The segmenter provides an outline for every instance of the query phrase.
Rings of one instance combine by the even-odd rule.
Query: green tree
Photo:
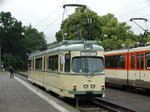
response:
[[[36,29],[31,27],[32,26],[26,27],[28,26],[22,26],[22,25],[21,21],[16,21],[18,20],[12,17],[10,12],[1,12],[0,15],[0,45],[2,49],[2,60],[4,63],[4,67],[9,67],[7,66],[11,65],[17,69],[27,69],[27,63],[28,53],[30,53],[36,50],[42,50],[46,48],[47,46],[44,34],[42,32],[38,32]]]
[[[80,30],[82,34],[82,39],[89,40],[87,39],[93,40],[97,40],[102,42],[102,46],[106,49],[108,50],[119,49],[123,46],[129,46],[135,44],[139,38],[138,37],[136,34],[135,36],[131,30],[131,27],[129,26],[124,22],[119,22],[115,17],[114,15],[109,13],[103,16],[98,16],[97,13],[94,12],[88,9],[85,10],[84,8],[77,8],[73,14],[69,15],[69,17],[65,19],[62,23],[61,28],[56,34],[57,42],[62,41],[62,32],[66,34],[64,39],[67,40],[77,39],[77,27],[78,23],[80,26]]]
[[[0,45],[2,49],[2,54],[3,58],[6,58],[3,56],[7,56],[8,53],[10,55],[8,55],[10,59],[11,59],[15,56],[17,57],[19,54],[22,58],[23,56],[24,58],[25,52],[22,45],[23,40],[22,39],[21,32],[23,31],[22,27],[22,23],[21,22],[16,20],[16,19],[12,17],[10,12],[1,12],[0,15],[0,25],[1,23],[0,30]],[[15,66],[14,63],[11,63],[11,65]],[[9,65],[11,61],[6,60],[9,62]],[[25,66],[23,65],[21,66],[19,67],[23,68],[22,66]],[[23,52],[20,52],[21,51]]]
[[[64,39],[67,40],[77,39],[77,26],[80,26],[80,31],[83,39],[88,40],[90,37],[93,41],[96,38],[100,38],[101,34],[101,26],[102,24],[97,13],[94,12],[88,9],[80,8],[76,8],[75,13],[72,14],[62,22],[61,26],[61,30],[59,30],[56,34],[57,42],[62,41],[63,37],[62,39],[62,32],[67,34]],[[89,32],[89,28],[90,30],[92,32]],[[91,34],[91,37],[88,36]]]
[[[108,14],[101,17],[101,18],[103,22],[102,33],[103,38],[102,43],[103,47],[108,50],[119,49],[123,46],[129,46],[135,44],[137,39],[139,38],[135,35],[133,33],[131,30],[131,27],[126,24],[125,22],[119,23],[121,22],[118,22],[117,18],[113,17],[115,16],[111,14]]]
[[[150,32],[147,36],[146,41],[149,42],[150,42]]]
[[[43,32],[38,32],[38,30],[34,28],[32,28],[31,24],[29,27],[27,26],[24,27],[24,35],[25,33],[24,38],[24,44],[26,48],[27,53],[29,53],[39,50],[43,50],[47,48],[47,43],[45,39],[45,34],[44,36]]]

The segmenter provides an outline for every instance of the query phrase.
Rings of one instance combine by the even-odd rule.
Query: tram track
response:
[[[110,103],[112,102],[105,101],[99,98],[95,98],[92,100],[87,100],[83,101],[83,100],[78,102],[78,106],[77,109],[78,107],[78,112],[137,112],[135,111],[122,106],[116,104]],[[73,105],[74,107],[76,106],[74,105]]]
[[[106,109],[103,108],[96,104],[91,100],[87,100],[83,101],[84,100],[80,101],[79,105],[78,103],[78,108],[79,112],[107,112]]]
[[[103,108],[106,109],[107,112],[137,112],[135,111],[120,105],[114,104],[110,102],[104,100],[100,98],[94,98],[93,103],[94,103]]]

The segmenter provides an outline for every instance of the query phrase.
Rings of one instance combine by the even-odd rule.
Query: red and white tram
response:
[[[123,50],[110,51],[105,53],[105,68],[106,80],[106,84],[116,85],[123,86],[129,86],[139,88],[150,89],[150,46],[146,46],[148,47],[141,47],[129,49]]]

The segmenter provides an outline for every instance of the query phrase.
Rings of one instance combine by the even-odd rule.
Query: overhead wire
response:
[[[146,2],[144,2],[144,4],[142,4],[143,3],[143,1],[142,2],[138,2],[138,3],[136,2],[136,4],[134,4],[134,5],[136,5],[136,6],[140,4],[140,6],[142,5],[143,7],[140,7],[140,8],[130,11],[122,15],[119,15],[119,16],[115,16],[120,19],[121,18],[127,17],[127,15],[131,15],[132,13],[135,13],[142,9],[148,8],[150,5],[147,6],[147,5],[145,6],[145,4]],[[123,12],[123,10],[127,11],[126,9],[133,9],[133,4],[129,6],[128,6],[128,8],[125,9],[125,8],[123,8],[118,11],[119,12],[122,11]],[[127,22],[128,23],[130,18],[129,19],[124,20],[124,22]],[[141,16],[142,18],[143,16]],[[132,5],[132,8],[131,8]],[[147,15],[144,15],[147,16]],[[117,10],[116,10],[117,11]],[[117,13],[117,12],[116,12]]]
[[[46,30],[58,20],[62,17],[62,14],[59,16],[52,22],[42,31],[44,32]]]
[[[35,27],[39,25],[47,19],[54,13],[62,6],[62,4],[66,2],[66,0],[65,0],[58,6],[46,17],[34,26]]]
[[[145,6],[131,11],[127,13],[117,17],[120,18],[125,17],[125,16],[133,13],[138,11],[142,9],[148,8],[150,5],[146,6]]]
[[[145,6],[137,9],[129,12],[123,15],[116,17],[118,18],[122,18],[127,16],[125,15],[131,14],[138,11],[139,10],[146,8],[148,8],[150,5],[146,6],[145,8]],[[123,22],[129,23],[130,22],[129,19],[127,19]],[[149,15],[142,16],[140,17],[145,17],[150,16],[150,13]]]
[[[63,14],[62,14],[58,17],[46,27],[43,31],[44,32],[46,30],[53,24],[63,16]],[[78,0],[74,3],[77,3],[81,0]],[[67,11],[69,11],[71,9],[69,8]]]
[[[128,15],[132,15],[130,14],[140,11],[138,10],[142,10],[149,7],[150,5],[146,6],[145,6],[131,11],[127,13],[117,17],[118,18],[122,18],[127,16]],[[145,27],[146,29],[144,30],[148,30],[148,24],[145,23]],[[140,17],[146,17],[150,16],[150,14],[148,14],[146,15]],[[129,23],[129,19],[125,21],[128,25],[129,24],[132,22]],[[148,22],[149,22],[149,21],[148,20]],[[132,28],[133,30],[133,27]],[[135,29],[135,28],[134,27],[134,29]],[[136,27],[136,29],[137,29],[137,28]]]
[[[59,16],[52,22],[42,31],[44,32],[46,30],[58,20],[64,15],[62,14]],[[68,10],[70,10],[69,8]]]
[[[134,4],[130,4],[125,8],[116,9],[114,12],[119,13],[119,12],[123,12],[129,10],[133,8],[133,5],[135,6],[139,6],[137,5],[141,6],[143,2],[144,1],[140,2],[137,2]]]

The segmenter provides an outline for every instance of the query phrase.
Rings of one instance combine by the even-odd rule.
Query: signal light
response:
[[[105,86],[103,84],[102,86],[102,91],[106,90],[105,89]]]
[[[74,85],[73,86],[73,91],[76,91],[78,89],[76,87],[78,86]]]

